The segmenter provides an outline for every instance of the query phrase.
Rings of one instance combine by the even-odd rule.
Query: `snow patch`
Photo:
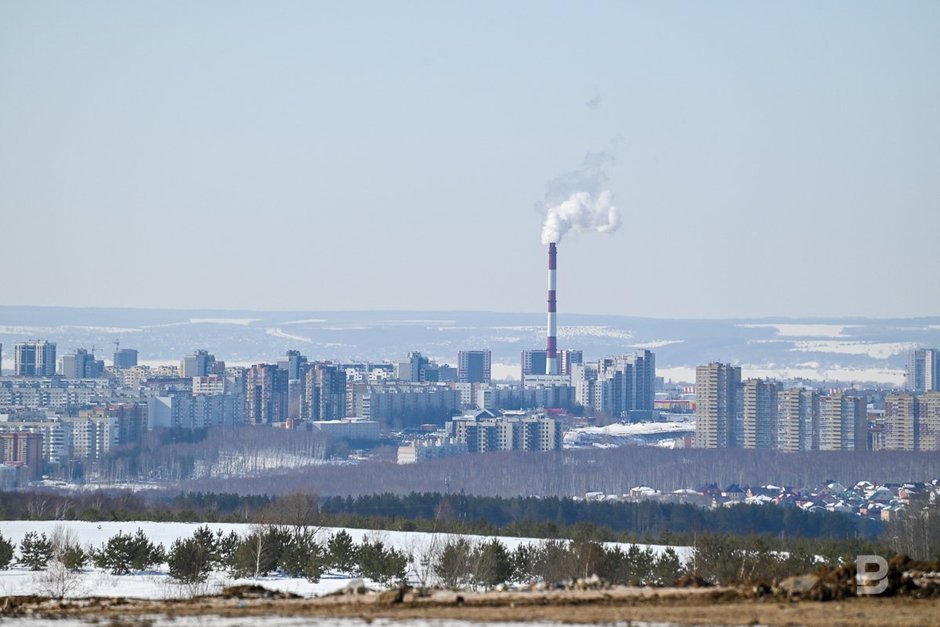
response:
[[[261,320],[260,318],[191,318],[189,321],[190,324],[218,324],[227,325],[248,326],[254,322]]]
[[[290,340],[306,343],[315,343],[312,339],[307,337],[294,334],[286,333],[280,328],[274,327],[276,328],[266,328],[265,333],[270,336]]]
[[[918,346],[914,343],[906,342],[886,342],[880,343],[850,342],[834,340],[824,340],[822,341],[796,341],[790,351],[831,353],[853,355],[865,355],[875,359],[888,359],[894,355],[906,352]]]
[[[745,328],[772,328],[776,330],[778,336],[787,337],[809,337],[836,338],[851,337],[843,333],[846,328],[857,328],[861,325],[817,324],[799,324],[777,323],[770,323],[768,324],[743,324],[738,326]]]
[[[644,350],[650,350],[671,345],[684,343],[686,340],[655,340],[643,343],[633,344],[633,348]]]

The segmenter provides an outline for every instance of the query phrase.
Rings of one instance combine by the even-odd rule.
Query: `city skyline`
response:
[[[567,312],[689,318],[834,316],[911,317],[940,312],[940,292],[922,288],[939,262],[934,248],[916,245],[916,234],[940,231],[937,171],[940,166],[940,84],[934,59],[940,57],[940,6],[933,3],[650,4],[486,3],[462,6],[419,3],[374,5],[281,2],[270,5],[5,2],[0,8],[0,196],[7,259],[28,260],[6,275],[3,304],[283,310],[475,310],[538,311],[544,298],[540,203],[590,165],[620,211],[622,227],[608,234],[569,234],[559,246],[559,323]],[[61,260],[77,246],[101,275],[77,280]],[[873,298],[873,285],[918,295],[918,299]]]

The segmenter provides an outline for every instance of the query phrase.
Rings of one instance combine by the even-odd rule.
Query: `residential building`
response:
[[[15,431],[11,432],[0,432],[0,463],[10,465],[19,465],[26,466],[29,471],[27,475],[30,480],[38,480],[42,478],[43,466],[43,457],[42,453],[43,443],[43,437],[41,433],[22,431]]]
[[[113,357],[113,367],[120,370],[132,368],[138,365],[138,352],[136,349],[124,348],[115,351]]]
[[[209,374],[224,374],[225,366],[224,362],[217,361],[214,355],[203,349],[198,349],[193,354],[185,356],[181,362],[180,369],[180,376],[183,378],[191,378],[197,376],[205,376]]]
[[[776,448],[783,451],[794,452],[818,449],[818,427],[819,395],[815,390],[800,388],[792,388],[778,391],[777,427]]]
[[[528,349],[521,352],[521,373],[520,380],[524,386],[528,376],[535,375],[542,375],[546,374],[546,370],[547,354],[545,349]]]
[[[457,381],[460,383],[489,383],[491,380],[491,351],[487,350],[472,350],[468,351],[459,351],[458,356],[458,370]]]
[[[780,385],[773,381],[758,379],[746,379],[742,385],[742,394],[741,447],[746,448],[754,448],[769,449],[776,448],[777,442],[778,396]]]
[[[919,449],[925,451],[940,451],[940,391],[930,391],[919,398],[920,410]]]
[[[346,417],[346,370],[339,366],[329,363],[316,362],[307,369],[304,391],[305,394],[301,413],[304,420],[336,420]]]
[[[424,382],[437,381],[436,372],[436,367],[432,367],[430,360],[419,352],[410,352],[406,360],[397,362],[395,377],[401,381],[416,382]]]
[[[555,451],[562,449],[562,433],[560,421],[541,414],[529,415],[524,412],[516,413],[502,417],[494,416],[488,411],[479,414],[460,417],[447,422],[446,428],[448,435],[458,442],[466,444],[470,453],[481,453],[497,451]]]
[[[288,384],[288,371],[279,369],[275,364],[255,364],[244,373],[244,422],[253,425],[272,424],[287,420]]]
[[[58,409],[83,407],[108,402],[112,396],[112,383],[108,378],[82,379],[44,378],[35,377],[23,378],[7,378],[0,379],[0,406],[24,407],[38,409]]]
[[[51,377],[56,375],[56,343],[41,340],[36,340],[15,344],[15,355],[14,376],[21,377]]]
[[[583,363],[583,352],[579,350],[564,349],[559,351],[560,370],[560,374],[570,376],[572,373],[572,366],[575,364],[579,364]]]
[[[855,451],[867,449],[867,403],[865,397],[849,395],[844,392],[835,392],[820,397],[819,422],[819,450],[826,451]]]
[[[940,350],[933,348],[912,349],[909,353],[906,375],[906,386],[908,390],[917,393],[940,391]]]
[[[96,360],[94,354],[89,353],[86,349],[80,348],[73,352],[65,355],[61,358],[60,376],[68,379],[89,378],[94,378],[101,377],[104,372],[104,362],[101,360]]]
[[[460,391],[455,388],[455,384],[421,383],[398,381],[377,383],[351,383],[347,385],[347,397],[346,410],[349,415],[361,418],[375,420],[396,428],[416,427],[422,424],[431,423],[443,425],[445,421],[460,410]]]
[[[740,403],[741,367],[714,362],[696,368],[696,429],[694,443],[697,448],[733,448],[737,442],[736,435],[736,424],[740,411]]]
[[[243,424],[245,417],[241,394],[191,394],[184,392],[176,392],[165,395],[149,397],[148,402],[148,428],[177,428],[196,429]]]
[[[308,359],[296,350],[288,350],[285,356],[278,358],[277,365],[279,369],[287,371],[288,380],[297,380],[302,379],[305,373],[305,369]]]
[[[883,433],[884,448],[888,450],[902,450],[935,451],[940,450],[940,391],[921,394],[904,393],[887,395],[885,399],[885,413]]]
[[[893,394],[885,397],[885,422],[883,432],[885,450],[901,450],[908,451],[919,450],[920,404],[917,397],[913,394]]]

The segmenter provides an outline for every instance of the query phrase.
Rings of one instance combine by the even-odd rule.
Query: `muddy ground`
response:
[[[919,599],[906,596],[882,597],[851,597],[823,602],[819,601],[787,599],[746,588],[656,588],[616,587],[599,590],[563,590],[473,593],[394,591],[381,593],[345,594],[316,598],[292,598],[260,589],[229,591],[224,595],[183,600],[86,599],[58,600],[35,597],[0,597],[0,617],[68,618],[127,625],[160,623],[160,617],[217,616],[245,618],[278,616],[291,617],[331,617],[407,619],[458,619],[476,621],[535,621],[546,620],[575,623],[646,621],[687,625],[737,625],[746,624],[827,626],[882,625],[894,626],[940,625],[940,598]]]

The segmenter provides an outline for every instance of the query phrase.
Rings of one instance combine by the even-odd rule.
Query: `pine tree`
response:
[[[408,556],[403,553],[391,548],[387,548],[381,540],[366,541],[359,546],[356,553],[357,557],[359,574],[380,583],[386,584],[394,580],[400,580],[404,579],[408,562]]]
[[[52,543],[44,533],[40,534],[32,531],[26,534],[20,545],[20,557],[19,562],[23,565],[34,571],[39,571],[45,569],[48,563],[53,556],[53,548]]]
[[[177,539],[171,547],[167,560],[170,576],[181,583],[190,585],[205,582],[212,570],[213,558],[211,552],[197,536],[184,539]]]
[[[340,530],[331,536],[327,545],[327,563],[329,567],[339,572],[346,573],[351,573],[355,567],[356,563],[356,550],[351,536],[346,530]]]
[[[141,571],[163,562],[166,558],[162,546],[156,545],[149,540],[140,528],[134,536],[124,534],[120,531],[97,550],[92,550],[91,556],[95,566],[109,570],[113,574],[119,575],[128,574],[133,571]]]
[[[322,546],[316,542],[314,533],[310,531],[298,530],[292,535],[282,551],[279,562],[280,570],[291,577],[303,577],[314,583],[318,581],[324,570],[326,562],[326,554]]]
[[[494,538],[477,546],[474,555],[475,572],[473,574],[473,580],[475,584],[487,587],[492,587],[508,581],[512,574],[512,564],[509,553],[503,544],[498,539]]]
[[[435,573],[442,585],[450,589],[461,588],[468,584],[471,577],[471,557],[473,550],[469,542],[464,537],[456,537],[448,540],[441,550],[434,567]]]
[[[13,560],[14,554],[14,544],[0,533],[0,569],[7,569]]]

